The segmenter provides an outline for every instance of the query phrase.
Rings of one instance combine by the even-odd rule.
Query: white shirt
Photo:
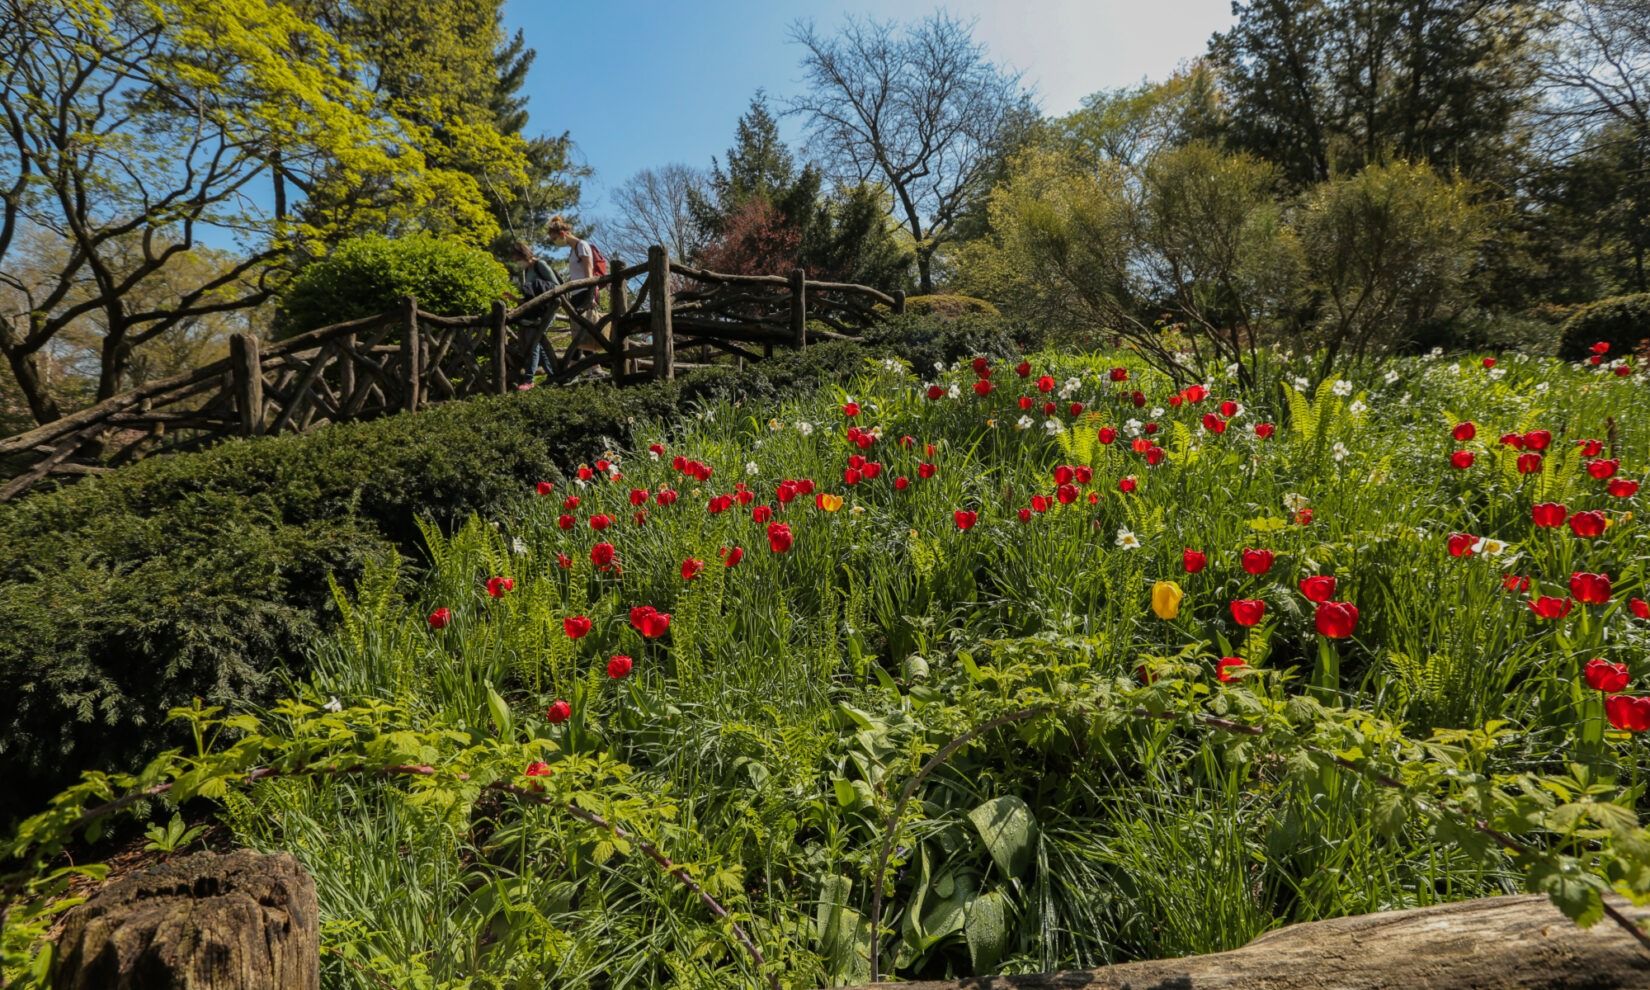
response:
[[[568,281],[574,281],[591,277],[592,273],[593,262],[590,242],[575,238],[573,242],[569,247],[568,276]]]

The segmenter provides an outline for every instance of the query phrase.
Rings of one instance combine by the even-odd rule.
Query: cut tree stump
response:
[[[319,937],[317,896],[313,880],[290,854],[265,855],[242,849],[227,854],[199,853],[115,880],[68,913],[52,972],[52,986],[59,990],[312,990],[319,987]]]
[[[1566,918],[1544,896],[1508,896],[1299,924],[1266,933],[1238,950],[1198,956],[1121,964],[1088,971],[875,985],[910,990],[1263,990],[1550,990],[1621,990],[1650,987],[1650,954],[1632,935],[1608,920],[1584,930]],[[1610,903],[1641,926],[1650,920],[1650,908],[1636,908],[1622,898],[1610,896]]]

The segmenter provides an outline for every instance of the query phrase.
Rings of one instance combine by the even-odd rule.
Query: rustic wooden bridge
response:
[[[564,283],[511,309],[502,299],[486,314],[445,316],[423,312],[411,297],[389,312],[317,329],[270,345],[251,335],[235,335],[228,357],[189,372],[146,384],[0,443],[0,501],[11,500],[50,478],[65,479],[100,473],[153,454],[196,449],[222,439],[307,431],[328,424],[420,409],[437,402],[508,392],[525,380],[535,345],[542,346],[546,384],[560,384],[600,370],[617,385],[674,377],[676,370],[727,359],[755,360],[818,340],[853,339],[886,315],[904,311],[904,297],[860,285],[812,281],[799,269],[787,275],[725,275],[674,262],[656,245],[645,263],[627,267],[615,258],[607,275]],[[572,298],[590,288],[605,302],[605,311],[576,311]],[[575,350],[568,339],[581,331],[595,349]]]

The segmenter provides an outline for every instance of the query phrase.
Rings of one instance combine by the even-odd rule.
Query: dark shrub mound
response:
[[[1607,356],[1611,358],[1638,353],[1650,345],[1650,292],[1603,299],[1581,307],[1566,320],[1562,328],[1559,356],[1571,361],[1587,357],[1594,342],[1605,341],[1611,345]]]

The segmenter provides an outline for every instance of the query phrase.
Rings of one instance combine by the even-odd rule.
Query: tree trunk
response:
[[[317,897],[313,881],[290,854],[263,855],[244,848],[228,854],[198,853],[113,881],[67,915],[52,971],[51,987],[61,990],[314,990],[319,987],[319,934]]]
[[[934,291],[934,285],[932,277],[932,264],[933,256],[932,251],[917,250],[916,257],[919,273],[919,293],[923,295],[931,295]]]
[[[0,350],[4,351],[15,380],[29,407],[31,415],[38,426],[56,421],[62,414],[55,400],[50,394],[46,384],[43,357],[38,350],[25,352],[21,350],[23,342],[9,321],[0,319]]]
[[[1607,920],[1585,930],[1563,917],[1544,896],[1510,896],[1301,924],[1266,933],[1240,949],[1201,956],[1120,964],[1090,971],[898,984],[899,990],[1236,990],[1395,990],[1399,988],[1437,988],[1441,990],[1610,990],[1650,987],[1650,953],[1629,933]],[[1650,917],[1650,908],[1633,908],[1627,900],[1611,895],[1609,903],[1642,926]]]

